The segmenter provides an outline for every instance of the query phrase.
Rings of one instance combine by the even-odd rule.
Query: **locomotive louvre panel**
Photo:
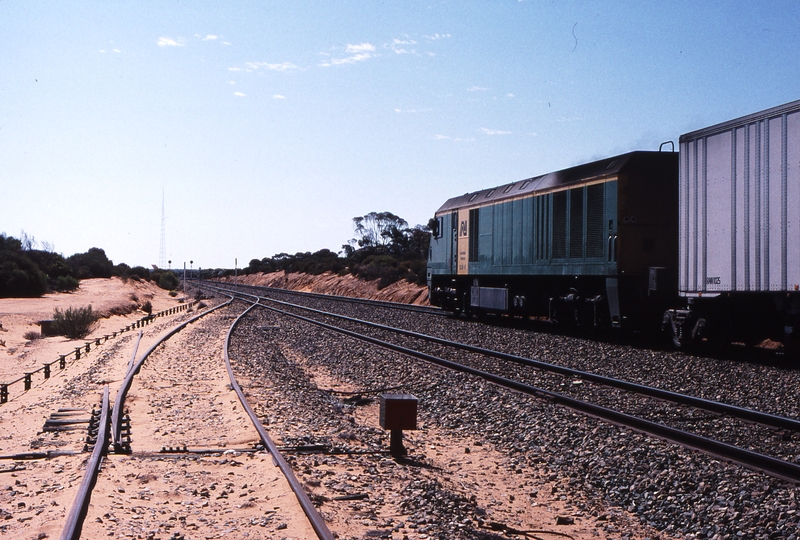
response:
[[[566,259],[567,255],[567,243],[568,239],[567,234],[567,191],[560,191],[552,194],[553,213],[552,226],[552,257],[555,259]]]
[[[510,263],[513,265],[521,265],[523,262],[523,201],[519,199],[510,203],[512,214],[511,221],[512,239]]]
[[[493,231],[492,242],[493,246],[492,253],[492,262],[493,266],[501,266],[503,263],[503,246],[505,238],[507,234],[503,227],[503,220],[504,214],[502,205],[498,205],[494,207],[493,220]]]
[[[521,263],[527,265],[533,264],[534,234],[535,234],[534,221],[534,201],[533,197],[528,197],[520,201],[522,212],[522,218],[519,227],[519,234],[522,251],[521,256]]]
[[[548,195],[534,197],[534,204],[535,224],[534,228],[535,248],[536,261],[547,261],[550,257],[549,247],[550,229],[550,201],[551,197]]]
[[[479,218],[479,239],[478,243],[480,270],[481,273],[489,273],[493,262],[493,235],[494,205],[480,207]]]
[[[570,217],[569,236],[569,247],[570,259],[583,258],[583,244],[584,232],[583,228],[584,220],[584,188],[576,188],[569,191],[570,195],[569,213]]]
[[[513,225],[513,203],[505,203],[498,206],[502,209],[503,215],[503,229],[505,233],[502,245],[502,265],[507,266],[512,264],[515,232]]]
[[[586,258],[602,258],[604,255],[605,233],[605,193],[606,183],[589,185],[586,190],[587,205],[586,220]]]

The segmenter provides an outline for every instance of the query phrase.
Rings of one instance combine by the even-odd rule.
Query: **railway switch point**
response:
[[[417,430],[417,412],[418,400],[415,396],[408,394],[380,394],[380,426],[384,429],[390,431],[390,454],[394,457],[402,457],[408,453],[403,444],[403,430]]]

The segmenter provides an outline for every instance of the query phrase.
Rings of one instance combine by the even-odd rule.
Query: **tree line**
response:
[[[107,257],[103,249],[94,247],[85,252],[66,257],[54,252],[52,246],[44,242],[41,249],[36,249],[37,243],[33,237],[23,232],[18,239],[0,232],[0,297],[37,297],[51,291],[67,292],[78,289],[80,279],[99,278],[108,278],[114,276],[136,279],[153,280],[165,289],[174,289],[180,281],[173,273],[160,270],[151,271],[141,266],[131,268],[123,263],[116,265]]]
[[[413,283],[424,285],[426,281],[427,254],[430,240],[430,224],[410,227],[406,220],[390,212],[371,212],[365,215],[353,218],[355,237],[342,246],[341,252],[336,253],[328,249],[323,249],[313,253],[309,252],[292,254],[283,253],[260,259],[252,259],[243,273],[248,274],[262,272],[267,273],[279,271],[305,273],[315,275],[331,272],[341,275],[350,274],[368,280],[379,280],[378,287],[382,288],[403,279]]]
[[[324,248],[316,252],[281,253],[260,259],[252,259],[242,273],[298,272],[315,275],[331,272],[341,275],[350,274],[366,280],[378,280],[378,287],[382,288],[401,280],[424,285],[426,281],[427,252],[429,247],[431,224],[410,227],[406,220],[390,212],[371,212],[365,215],[353,218],[354,237],[344,244],[339,253]],[[0,297],[37,297],[51,291],[70,291],[78,288],[80,279],[119,277],[125,279],[152,280],[164,289],[173,290],[179,285],[179,279],[172,271],[157,269],[151,270],[141,266],[131,267],[124,263],[114,264],[101,248],[94,247],[85,252],[66,257],[55,253],[52,246],[44,242],[39,250],[34,238],[23,232],[18,239],[0,232]],[[207,269],[201,274],[203,278],[233,275],[233,269]]]

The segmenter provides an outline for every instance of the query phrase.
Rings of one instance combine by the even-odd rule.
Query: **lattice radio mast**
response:
[[[162,269],[166,267],[166,255],[165,232],[165,223],[164,200],[164,192],[162,188],[162,209],[161,224],[160,247],[158,263],[158,267]]]

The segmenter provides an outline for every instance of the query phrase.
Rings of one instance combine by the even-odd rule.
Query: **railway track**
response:
[[[271,287],[249,285],[233,283],[226,283],[223,287],[205,283],[204,286],[213,287],[217,290],[257,295],[260,293],[290,298],[312,299],[351,305],[359,305],[371,307],[383,307],[389,309],[428,314],[438,316],[449,316],[449,313],[442,311],[439,307],[417,305],[377,300],[373,300],[342,296],[291,290]]]
[[[182,329],[213,311],[230,306],[231,300],[169,329],[136,360],[134,351],[112,411],[108,411],[108,389],[105,394],[103,416],[95,447],[79,492],[62,535],[61,540],[98,537],[102,535],[154,537],[172,532],[171,538],[183,538],[189,534],[212,538],[241,532],[242,522],[269,531],[283,531],[297,537],[333,538],[287,466],[281,466],[280,471],[288,481],[306,516],[298,520],[289,489],[282,489],[280,476],[271,463],[283,464],[283,459],[250,409],[232,374],[226,352],[227,336],[222,344],[212,331],[195,331],[201,338],[177,344],[168,341]],[[173,347],[191,347],[201,356],[193,365],[187,365],[183,356],[175,363]],[[116,454],[105,456],[103,475],[99,473],[107,435]],[[239,399],[239,406],[231,399],[231,387]],[[139,388],[129,395],[136,375]],[[90,507],[89,500],[93,492],[95,500]],[[291,499],[269,501],[270,497]],[[170,509],[170,503],[181,505]],[[222,412],[233,404],[230,412]]]
[[[797,478],[797,422],[792,418],[782,418],[775,414],[762,414],[757,411],[748,411],[746,407],[732,406],[713,400],[683,396],[678,392],[665,392],[586,373],[569,368],[555,368],[556,374],[549,373],[544,365],[521,365],[525,359],[514,359],[505,354],[486,356],[486,351],[477,351],[475,347],[460,347],[458,351],[447,353],[441,352],[445,346],[442,340],[436,339],[434,345],[426,345],[422,355],[434,356],[430,351],[436,351],[439,356],[457,357],[460,362],[468,363],[474,375],[482,375],[476,371],[492,371],[494,376],[510,379],[516,391],[522,390],[517,384],[521,381],[530,387],[534,381],[539,387],[532,391],[552,403],[571,401],[575,395],[600,402],[602,408],[609,409],[623,403],[628,409],[628,416],[640,415],[646,422],[635,421],[633,430],[653,432],[651,424],[667,423],[678,428],[667,427],[666,432],[661,425],[655,425],[657,438],[667,438],[688,447],[701,449],[709,457],[701,458],[696,454],[671,449],[667,451],[662,449],[663,443],[638,442],[641,448],[634,448],[624,443],[619,446],[637,456],[637,463],[650,451],[641,449],[657,448],[657,460],[641,465],[660,469],[665,467],[664,474],[673,466],[658,463],[673,451],[680,457],[669,458],[669,463],[690,462],[690,469],[707,468],[698,484],[707,492],[709,477],[736,477],[737,481],[723,479],[720,484],[727,487],[728,482],[744,485],[759,481],[747,470],[719,463],[720,456],[725,461],[734,461],[751,469],[761,470],[782,479],[790,479],[796,486]],[[432,401],[441,401],[441,397],[428,389],[419,390],[419,381],[404,377],[410,370],[407,364],[399,368],[395,363],[393,369],[398,372],[395,376],[366,375],[367,368],[363,366],[358,378],[351,379],[352,391],[361,390],[363,396],[369,396],[366,380],[379,379],[383,382],[375,385],[426,395]],[[327,324],[347,327],[346,332],[369,334],[369,340],[390,341],[386,334],[395,334],[391,348],[408,347],[408,340],[418,340],[422,336],[410,336],[408,331],[401,339],[396,336],[397,332],[371,325],[371,330],[365,331],[363,322],[331,322],[331,314],[317,314],[312,318],[325,320]],[[505,428],[507,424],[518,422],[517,434],[510,437],[504,434],[497,441],[507,443],[506,437],[517,440],[512,445],[516,452],[524,451],[525,443],[520,446],[519,441],[528,441],[537,439],[528,431],[534,422],[516,412],[509,412],[507,421],[495,419]],[[446,416],[444,420],[438,419],[431,421],[443,425],[454,425],[461,429],[471,420],[460,420],[455,417],[482,417],[474,411],[463,411],[464,403],[450,401],[450,406],[457,410],[443,410],[438,404],[433,406],[437,414]],[[316,360],[313,365],[305,368],[313,376],[316,370],[325,371],[325,365],[330,362],[339,370],[335,379],[341,381],[347,371],[358,368],[340,366],[341,362],[326,354],[327,361]],[[639,496],[633,486],[649,474],[641,471],[623,490],[615,491],[614,497],[629,501]],[[593,487],[613,485],[626,476],[620,471],[620,479],[611,478],[586,480]],[[615,451],[607,449],[595,459],[589,458],[596,465],[622,458],[607,454]],[[788,489],[791,494],[796,489],[774,480],[768,482],[777,493]],[[630,425],[627,418],[609,417],[591,412],[595,416],[619,424]],[[306,311],[305,319],[301,319],[304,335],[310,335],[313,331],[307,325],[313,324]],[[282,330],[277,326],[261,325],[270,339]],[[346,346],[372,358],[382,353],[366,353],[362,346]],[[309,349],[308,356],[318,356],[322,353],[312,347],[298,346],[301,350]],[[577,455],[583,460],[587,459],[585,452],[573,449],[566,455]],[[658,488],[653,484],[650,488],[657,493],[669,492],[672,487]],[[776,519],[773,524],[781,528],[787,520]],[[557,456],[554,460],[559,467],[567,466]],[[642,504],[642,512],[654,502],[648,501]],[[556,388],[558,396],[541,386]],[[471,404],[485,401],[476,395]],[[605,428],[596,427],[594,432],[607,433]],[[349,334],[345,342],[352,343],[353,334]],[[715,508],[716,504],[712,501],[707,504],[709,509]],[[736,442],[747,448],[733,448]],[[684,473],[670,472],[670,476],[679,476]],[[632,388],[640,394],[630,396]],[[528,448],[537,448],[536,443],[530,443]],[[620,387],[631,387],[622,392]],[[290,310],[287,305],[280,310]],[[464,382],[465,387],[474,384]],[[278,320],[272,315],[269,320]],[[585,470],[582,476],[589,477]],[[757,489],[751,493],[762,493]],[[761,421],[768,425],[758,425]],[[688,436],[683,431],[692,432]],[[644,494],[652,499],[652,494]],[[796,514],[794,509],[789,516]],[[789,509],[795,508],[791,503]]]
[[[226,362],[227,333],[238,320],[232,311],[231,300],[191,317],[182,317],[173,323],[162,322],[154,328],[163,332],[156,338],[150,334],[125,338],[88,372],[104,372],[102,398],[86,421],[81,417],[89,412],[83,407],[60,407],[47,422],[58,427],[54,436],[72,443],[70,450],[18,453],[1,457],[13,461],[13,466],[0,468],[18,487],[0,495],[0,531],[16,536],[53,537],[68,539],[105,537],[176,538],[260,537],[334,538],[287,467],[275,468],[283,459],[248,406]],[[52,490],[60,495],[39,506],[31,506],[40,495]],[[83,452],[74,448],[89,426]],[[57,481],[68,470],[68,485]],[[92,401],[93,388],[80,394]],[[6,509],[7,495],[14,504]]]
[[[616,379],[439,338],[271,299],[258,298],[281,308],[265,307],[336,332],[451,369],[476,376],[509,389],[533,395],[610,422],[630,428],[717,456],[789,481],[800,483],[800,421],[793,419]],[[634,405],[632,414],[619,409],[632,407],[616,396],[610,398],[595,391],[589,396],[594,402],[586,401],[583,386],[591,383],[607,389],[622,390],[640,397],[657,399],[656,403],[646,400]],[[750,444],[754,441],[770,440],[772,455],[732,444],[744,440]],[[555,383],[541,380],[540,372],[567,377],[566,389],[563,378]],[[438,356],[430,355],[431,344],[452,349],[456,353],[440,351]],[[342,324],[361,326],[370,330],[370,334],[350,330]],[[730,433],[734,422],[747,433],[741,436]],[[530,369],[528,373],[508,368],[508,363]],[[529,381],[550,382],[550,388],[532,385]],[[754,426],[759,426],[766,435],[753,437]],[[680,411],[663,407],[664,402],[674,404]],[[786,449],[775,449],[776,442],[786,442]],[[469,360],[464,358],[463,352],[480,358]],[[669,425],[677,416],[682,420],[674,427]],[[337,321],[339,325],[323,322],[320,318]],[[298,315],[298,309],[317,318]],[[716,415],[712,417],[698,415],[698,411]],[[694,427],[694,431],[683,429],[688,423]],[[769,429],[778,429],[779,433],[770,433]],[[596,403],[603,400],[611,406]],[[721,431],[727,440],[718,437]],[[460,358],[456,361],[442,357]],[[417,342],[411,345],[406,338]]]

